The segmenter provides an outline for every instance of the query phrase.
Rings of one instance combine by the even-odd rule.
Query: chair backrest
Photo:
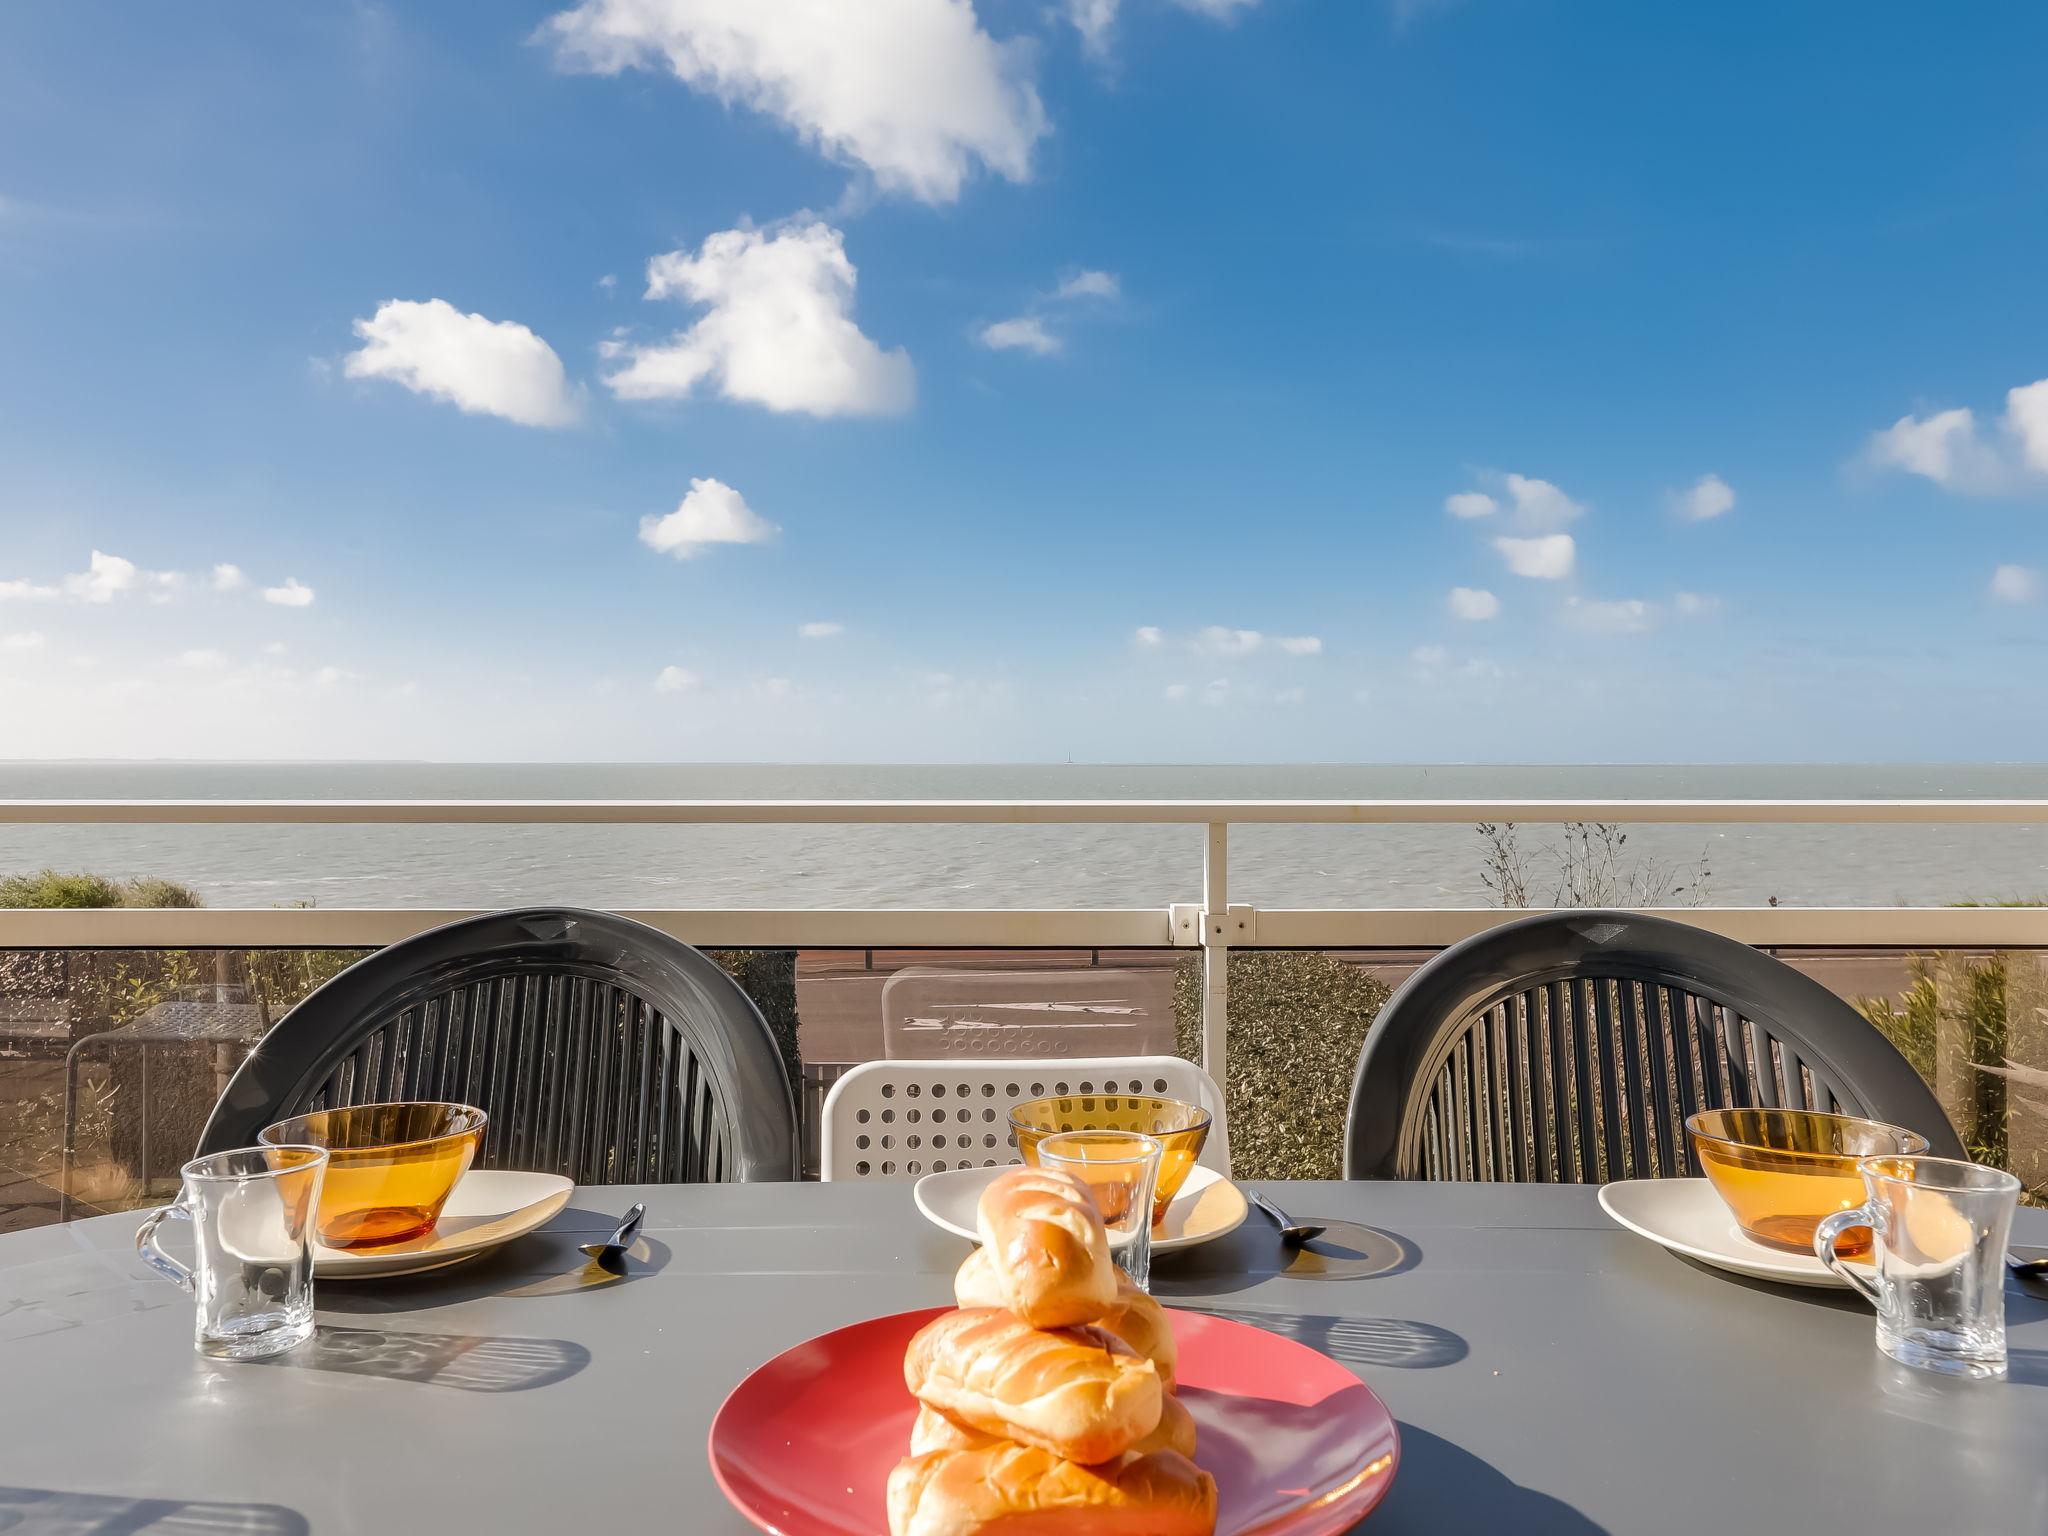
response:
[[[855,1066],[834,1083],[824,1102],[820,1135],[823,1180],[906,1178],[970,1166],[1001,1166],[1021,1161],[1007,1122],[1011,1105],[1056,1094],[1159,1095],[1199,1104],[1211,1112],[1212,1126],[1198,1161],[1228,1176],[1230,1163],[1227,1119],[1221,1093],[1205,1071],[1180,1057],[1149,1057],[1031,1060],[881,1061]]]
[[[560,1173],[582,1183],[753,1181],[796,1178],[796,1120],[788,1076],[768,1026],[747,995],[706,956],[657,930],[611,914],[571,909],[525,909],[461,920],[388,947],[342,972],[288,1012],[245,1059],[216,1106],[201,1139],[201,1153],[251,1144],[266,1123],[312,1110],[391,1100],[447,1100],[475,1104],[492,1117],[477,1166]]]
[[[1173,968],[1108,966],[1059,969],[987,969],[907,967],[892,974],[883,989],[884,1054],[889,1059],[1111,1058],[1155,1054],[1173,1048]]]
[[[1583,1183],[1696,1174],[1683,1121],[1698,1109],[1753,1106],[1803,1108],[1869,1117],[1918,1131],[1938,1156],[1965,1155],[1935,1096],[1900,1053],[1855,1009],[1808,977],[1746,945],[1680,922],[1625,912],[1587,910],[1516,920],[1457,944],[1418,969],[1386,1004],[1360,1052],[1346,1131],[1346,1177]]]

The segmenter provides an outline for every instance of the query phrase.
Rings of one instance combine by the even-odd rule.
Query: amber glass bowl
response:
[[[1202,1107],[1163,1097],[1104,1093],[1059,1095],[1022,1102],[1010,1109],[1009,1122],[1024,1162],[1037,1167],[1037,1143],[1056,1132],[1101,1129],[1143,1133],[1159,1141],[1162,1151],[1153,1209],[1153,1226],[1161,1225],[1168,1206],[1181,1188],[1205,1144],[1213,1117]]]
[[[311,1145],[327,1149],[330,1157],[315,1220],[319,1242],[336,1249],[367,1249],[408,1241],[432,1231],[450,1194],[473,1160],[487,1125],[486,1113],[471,1106],[451,1103],[409,1102],[372,1104],[306,1114],[265,1127],[258,1138],[266,1145]]]
[[[1700,1111],[1685,1121],[1695,1158],[1709,1181],[1732,1212],[1743,1233],[1760,1244],[1783,1251],[1812,1255],[1815,1228],[1825,1216],[1863,1204],[1866,1193],[1857,1165],[1863,1157],[1913,1155],[1927,1150],[1925,1138],[1902,1128],[1861,1118],[1808,1111],[1758,1108]],[[1872,1240],[1867,1230],[1851,1229],[1836,1244],[1837,1253],[1852,1258],[1868,1251]]]

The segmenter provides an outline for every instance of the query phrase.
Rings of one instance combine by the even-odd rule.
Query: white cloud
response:
[[[758,516],[734,488],[715,478],[694,478],[676,510],[662,517],[644,516],[639,525],[639,540],[648,547],[681,560],[689,559],[708,544],[747,544],[768,541],[779,531],[777,526]]]
[[[811,621],[799,625],[797,633],[800,638],[809,640],[837,638],[845,633],[845,625],[836,621]]]
[[[2023,459],[2029,469],[2035,473],[2048,474],[2048,379],[2008,391],[2005,424],[2008,431],[2018,439]]]
[[[1030,74],[1033,56],[1028,43],[998,43],[982,30],[970,0],[652,0],[586,0],[544,22],[536,37],[551,41],[560,68],[610,75],[631,68],[666,68],[691,88],[778,118],[825,155],[867,168],[880,187],[935,203],[954,201],[977,164],[1014,181],[1029,179],[1033,147],[1048,125]]]
[[[347,377],[389,379],[417,393],[454,404],[465,413],[493,415],[528,426],[557,427],[573,424],[578,412],[560,360],[549,345],[524,325],[465,313],[439,298],[421,302],[388,299],[369,319],[355,320],[353,330],[366,345],[344,358]]]
[[[1164,641],[1163,631],[1155,626],[1139,626],[1134,633],[1134,640],[1137,645],[1148,648],[1156,648],[1162,645]]]
[[[1224,626],[1210,625],[1202,629],[1193,642],[1195,650],[1214,655],[1243,655],[1255,652],[1263,646],[1265,638],[1261,631],[1229,628]]]
[[[220,563],[213,567],[211,577],[211,587],[217,592],[227,592],[241,589],[248,584],[246,575],[238,566],[228,563]]]
[[[127,593],[142,593],[151,604],[169,603],[186,584],[186,577],[179,572],[142,570],[131,560],[95,549],[90,552],[86,571],[64,575],[56,586],[20,578],[0,582],[0,601],[48,601],[62,597],[73,601],[104,605]]]
[[[177,656],[178,665],[194,670],[217,671],[227,667],[227,658],[222,652],[212,649],[187,649]]]
[[[1462,519],[1474,519],[1491,515],[1497,511],[1499,505],[1492,496],[1482,492],[1462,492],[1449,495],[1444,502],[1444,509],[1453,516]]]
[[[28,631],[0,635],[0,653],[13,654],[21,654],[41,651],[46,644],[44,635],[36,631]]]
[[[1432,670],[1444,666],[1449,658],[1446,648],[1436,645],[1417,646],[1411,653],[1410,660],[1418,667]]]
[[[1560,579],[1570,575],[1575,565],[1575,543],[1571,535],[1561,533],[1529,538],[1500,537],[1492,541],[1515,575],[1532,579]]]
[[[1323,642],[1320,637],[1312,636],[1277,637],[1275,643],[1282,652],[1290,655],[1303,656],[1320,654],[1323,649]]]
[[[1502,479],[1518,515],[1528,527],[1539,529],[1556,528],[1583,515],[1585,507],[1568,496],[1556,485],[1545,480],[1508,472]]]
[[[264,643],[260,648],[263,654],[271,656],[281,656],[287,653],[287,646],[282,641],[272,641]]]
[[[1116,275],[1105,271],[1084,269],[1065,279],[1055,291],[1055,299],[1072,300],[1087,298],[1114,300],[1121,296],[1120,280]]]
[[[2039,594],[2039,573],[2031,568],[2014,564],[2001,564],[1994,571],[1989,586],[1991,596],[1997,601],[2010,604],[2023,604],[2033,602]]]
[[[1449,609],[1456,618],[1471,621],[1485,621],[1497,617],[1501,610],[1501,603],[1492,591],[1459,586],[1451,589],[1448,598]]]
[[[1079,33],[1086,51],[1101,57],[1107,50],[1123,0],[1066,0],[1067,17]],[[1172,0],[1180,9],[1200,14],[1219,21],[1228,21],[1257,4],[1260,0]]]
[[[1062,343],[1047,331],[1039,317],[1027,315],[986,325],[977,335],[981,345],[994,350],[1023,350],[1039,356],[1051,355],[1061,350]]]
[[[1687,520],[1704,521],[1724,515],[1736,505],[1736,494],[1716,473],[1704,474],[1690,489],[1673,497],[1678,514]]]
[[[1676,612],[1681,618],[1702,618],[1712,616],[1720,611],[1723,602],[1718,596],[1706,595],[1689,592],[1679,592],[1674,596],[1673,605]]]
[[[602,292],[611,293],[616,289],[618,282],[616,274],[607,273],[599,277],[596,281],[596,285]]]
[[[1565,619],[1575,627],[1597,634],[1629,634],[1645,632],[1654,627],[1657,615],[1652,606],[1639,598],[1607,601],[1584,599],[1575,595],[1566,600]]]
[[[312,677],[317,686],[332,687],[344,682],[360,680],[359,675],[351,670],[333,665],[326,665],[315,670]]]
[[[2007,391],[2005,411],[1987,433],[1970,408],[1957,408],[1924,417],[1906,416],[1871,437],[1864,458],[1877,467],[1919,475],[1949,490],[1970,495],[1999,495],[2019,489],[2029,475],[2048,475],[2048,378]]]
[[[1184,682],[1177,682],[1166,686],[1164,690],[1164,697],[1170,701],[1184,701],[1190,694],[1190,685]]]
[[[301,608],[311,605],[315,600],[315,591],[289,575],[282,585],[262,589],[261,596],[265,602],[284,607]]]
[[[90,553],[88,571],[65,576],[62,584],[64,593],[82,601],[99,604],[110,603],[116,594],[132,590],[141,585],[143,574],[132,561],[94,549]]]
[[[680,693],[694,688],[698,680],[695,674],[677,665],[669,665],[661,669],[653,683],[654,690],[663,693]]]
[[[1286,707],[1298,706],[1306,700],[1306,689],[1297,685],[1276,691],[1272,701],[1275,705]]]
[[[675,298],[707,310],[689,329],[654,347],[608,344],[607,355],[625,357],[625,365],[605,379],[620,399],[682,399],[707,383],[728,399],[819,416],[904,413],[915,394],[914,368],[902,348],[885,352],[859,330],[851,314],[858,277],[838,231],[818,221],[772,233],[737,228],[709,236],[695,254],[679,248],[649,261],[647,299]]]
[[[1200,701],[1207,707],[1220,707],[1227,703],[1231,695],[1231,681],[1226,677],[1213,679],[1203,690]]]
[[[792,697],[799,691],[791,678],[774,676],[762,679],[757,685],[757,691],[761,696],[772,699],[780,699]]]

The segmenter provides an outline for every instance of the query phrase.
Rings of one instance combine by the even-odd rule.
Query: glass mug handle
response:
[[[193,1272],[163,1251],[156,1241],[156,1232],[161,1223],[168,1218],[192,1220],[192,1211],[180,1201],[151,1212],[138,1229],[135,1238],[136,1251],[149,1266],[190,1294],[195,1288]]]
[[[1815,1230],[1814,1251],[1819,1259],[1881,1311],[1885,1305],[1877,1285],[1836,1256],[1836,1243],[1843,1232],[1858,1228],[1870,1228],[1875,1237],[1882,1237],[1882,1214],[1874,1206],[1868,1204],[1851,1209],[1834,1213],[1822,1219]]]

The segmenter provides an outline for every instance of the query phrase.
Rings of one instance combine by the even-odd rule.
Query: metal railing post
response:
[[[1228,971],[1230,936],[1228,889],[1228,823],[1214,822],[1207,824],[1204,863],[1204,910],[1202,928],[1203,959],[1202,1066],[1220,1086],[1226,1084],[1228,1019]]]

